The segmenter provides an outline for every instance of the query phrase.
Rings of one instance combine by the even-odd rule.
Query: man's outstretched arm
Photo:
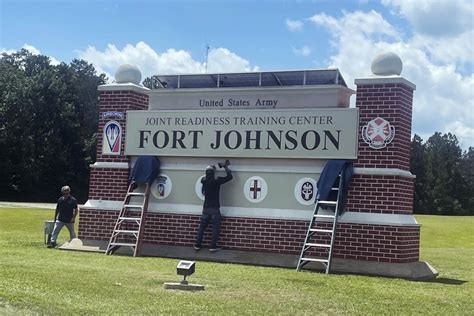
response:
[[[224,177],[219,177],[218,179],[221,185],[232,180],[233,178],[231,171],[227,165],[225,165],[224,168],[226,172],[226,176]]]

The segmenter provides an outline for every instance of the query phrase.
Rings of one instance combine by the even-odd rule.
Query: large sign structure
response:
[[[146,255],[195,258],[191,251],[202,208],[203,197],[200,182],[206,166],[231,158],[234,180],[221,189],[222,234],[221,242],[225,249],[221,256],[227,261],[295,267],[312,213],[317,192],[316,183],[327,159],[348,159],[354,162],[354,177],[349,188],[346,211],[339,219],[333,257],[335,271],[395,276],[418,279],[434,277],[437,273],[428,264],[419,261],[419,240],[420,226],[412,215],[414,175],[410,173],[410,149],[412,98],[415,85],[396,74],[356,80],[356,108],[349,108],[349,96],[355,92],[348,88],[337,69],[285,72],[156,76],[153,80],[156,89],[148,90],[132,80],[100,86],[100,115],[97,161],[91,167],[89,199],[81,208],[79,236],[85,244],[105,245],[108,240],[127,188],[129,171],[138,155],[157,155],[162,163],[162,171],[152,187],[144,240]],[[252,254],[242,256],[241,251]]]
[[[357,109],[309,109],[307,110],[261,110],[257,113],[245,111],[131,111],[127,112],[127,130],[125,155],[146,155],[175,156],[210,157],[246,157],[324,159],[355,159],[357,155]]]

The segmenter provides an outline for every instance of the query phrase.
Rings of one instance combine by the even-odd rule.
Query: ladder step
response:
[[[330,248],[331,246],[330,244],[326,244],[310,243],[306,243],[305,246],[313,247],[326,248]]]
[[[138,234],[139,232],[140,231],[130,230],[115,230],[114,232],[118,233],[131,234]]]
[[[316,232],[329,233],[333,233],[333,231],[332,230],[322,229],[310,229],[311,232]]]
[[[310,258],[301,258],[301,261],[307,261],[318,262],[327,263],[330,261],[326,259]]]
[[[128,205],[123,205],[124,208],[138,208],[142,209],[144,207],[141,205],[132,205],[126,204]]]
[[[143,193],[135,193],[131,192],[133,193],[127,193],[128,196],[145,196],[145,194]]]
[[[112,246],[125,246],[134,247],[137,245],[134,243],[125,243],[117,242],[113,242],[109,244]]]
[[[337,201],[327,201],[321,200],[316,202],[320,204],[331,205],[336,205],[337,203]]]
[[[314,214],[314,217],[319,218],[333,218],[336,216],[332,215],[320,215],[316,214],[315,216]]]
[[[135,220],[139,221],[142,219],[139,217],[119,217],[120,220],[130,221],[134,221]]]

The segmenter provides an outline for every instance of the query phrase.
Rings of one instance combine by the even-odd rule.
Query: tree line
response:
[[[106,77],[102,74],[98,75],[92,65],[82,60],[74,60],[69,64],[52,65],[49,56],[35,55],[24,49],[18,52],[10,54],[2,53],[0,60],[0,200],[39,201],[54,202],[58,197],[61,186],[67,184],[71,186],[73,194],[83,203],[88,198],[89,164],[95,162],[96,148],[96,134],[98,118],[98,95],[97,86],[106,82]]]
[[[474,215],[474,148],[472,147],[463,152],[460,147],[456,136],[450,133],[444,134],[436,132],[425,142],[415,133],[411,143],[411,172],[416,175],[414,194],[414,212],[424,214],[453,215]]]
[[[3,53],[0,57],[0,200],[35,201],[53,202],[58,198],[60,186],[67,184],[71,186],[74,194],[82,204],[87,200],[90,166],[96,159],[97,129],[99,114],[98,85],[106,83],[108,78],[103,74],[98,74],[92,64],[76,59],[67,64],[52,65],[48,56],[34,55],[25,49],[11,54]],[[412,153],[411,172],[415,174],[414,213],[453,215],[462,214],[474,214],[474,170],[474,155],[472,147],[463,152],[455,135],[436,133],[425,142],[416,134],[411,144]],[[144,83],[152,84],[148,77]]]

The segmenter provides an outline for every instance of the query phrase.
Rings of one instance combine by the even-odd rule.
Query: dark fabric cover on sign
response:
[[[160,161],[157,157],[153,156],[139,156],[133,168],[132,172],[130,176],[130,180],[134,181],[138,184],[143,184],[147,183],[151,185],[155,179],[156,179],[160,172]]]
[[[353,164],[351,161],[341,160],[329,160],[326,164],[323,170],[317,183],[318,192],[316,198],[318,200],[336,200],[337,196],[337,191],[331,191],[332,187],[339,186],[338,177],[339,173],[345,168],[344,176],[342,179],[343,183],[342,188],[340,199],[340,203],[339,210],[341,213],[344,211],[347,199],[348,188],[353,175]]]

